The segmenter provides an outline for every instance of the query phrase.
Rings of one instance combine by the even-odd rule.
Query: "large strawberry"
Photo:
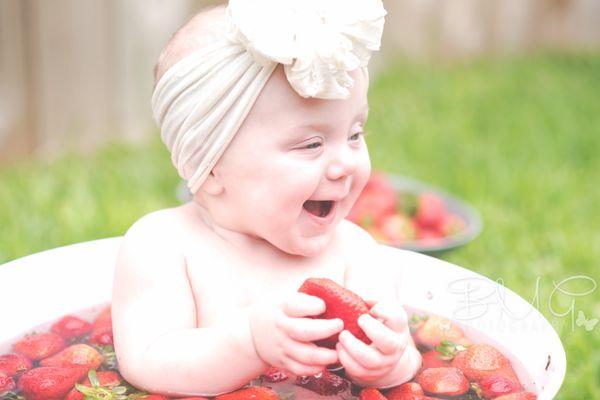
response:
[[[40,365],[48,367],[52,366],[57,367],[61,367],[82,366],[87,368],[87,370],[96,369],[102,364],[104,360],[102,355],[94,348],[86,344],[74,344],[64,349],[58,353],[50,357],[44,359],[40,361]]]
[[[365,388],[360,391],[359,396],[358,395],[359,400],[387,400],[387,399],[378,389],[374,388]]]
[[[92,327],[90,323],[77,317],[71,315],[67,315],[52,325],[51,331],[59,335],[65,339],[70,340],[82,337],[86,335],[91,331]]]
[[[10,376],[2,372],[0,372],[0,396],[1,396],[5,393],[13,390],[16,386],[13,377]]]
[[[326,309],[324,313],[316,317],[327,319],[340,318],[344,323],[344,328],[350,332],[356,337],[369,345],[371,341],[359,326],[357,321],[359,316],[369,312],[369,308],[366,302],[359,296],[328,278],[308,278],[302,285],[298,291],[321,298],[326,303]],[[314,342],[318,345],[323,347],[334,348],[338,340],[338,335],[334,334],[328,338]]]
[[[113,371],[98,371],[94,378],[94,383],[93,385],[89,377],[84,380],[81,384],[87,388],[94,388],[91,390],[95,390],[98,392],[89,392],[90,395],[95,395],[96,398],[104,398],[108,397],[107,394],[110,394],[110,389],[121,384],[121,378],[119,374]],[[73,388],[66,397],[65,400],[84,400],[84,394],[76,388]],[[87,389],[81,389],[85,391]]]
[[[324,396],[331,396],[346,391],[350,386],[350,382],[343,378],[326,370],[313,376],[298,376],[296,379],[296,385]]]
[[[446,361],[437,349],[433,349],[422,353],[422,369],[441,367],[446,367],[450,366],[450,363],[447,359]]]
[[[40,360],[50,356],[62,350],[67,345],[61,336],[51,332],[47,332],[43,333],[37,333],[29,335],[12,345],[12,348],[14,352],[21,354],[34,361]]]
[[[514,382],[518,382],[518,378],[513,370],[509,360],[498,350],[490,344],[473,344],[464,351],[455,356],[452,362],[452,366],[459,368],[470,381],[478,382],[487,377],[494,375],[501,375],[510,379]]]
[[[176,400],[208,400],[208,398],[204,397],[187,397],[183,398],[179,398]]]
[[[423,347],[432,348],[440,345],[444,341],[450,341],[457,344],[468,345],[469,341],[465,338],[461,329],[449,319],[433,315],[430,315],[424,323],[419,326],[414,335],[414,338],[417,344]]]
[[[386,393],[386,398],[389,400],[418,400],[422,399],[424,395],[424,391],[418,383],[414,382],[407,382],[391,389]]]
[[[538,399],[536,395],[530,392],[520,392],[516,393],[513,393],[505,395],[503,395],[494,399],[495,400],[534,400]]]
[[[18,382],[18,389],[25,395],[28,400],[62,400],[78,381],[86,374],[87,370],[83,367],[73,367],[69,368],[61,367],[40,367],[26,371],[20,378]]]
[[[431,368],[423,370],[418,376],[417,379],[422,388],[427,394],[447,396],[457,396],[467,393],[470,387],[469,381],[458,368],[450,367],[440,367],[436,368]]]
[[[473,385],[480,391],[484,398],[491,399],[507,394],[521,391],[522,389],[521,384],[504,375],[491,375],[482,379],[477,383]]]
[[[103,309],[93,322],[89,342],[90,344],[105,345],[113,345],[112,318],[111,311],[111,307],[110,305]]]
[[[13,353],[8,354],[0,355],[0,373],[4,373],[9,376],[13,377],[19,375],[27,370],[32,368],[32,362],[28,358],[21,354]]]
[[[215,397],[215,400],[280,400],[279,394],[273,390],[266,387],[262,387],[254,386],[247,388],[238,390],[234,392],[221,395]]]

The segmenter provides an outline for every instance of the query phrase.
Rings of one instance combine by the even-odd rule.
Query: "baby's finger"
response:
[[[381,322],[373,318],[371,315],[363,314],[358,319],[358,324],[368,337],[372,340],[374,345],[381,353],[390,355],[403,350],[407,343],[407,334],[401,334],[392,330]]]
[[[315,316],[324,313],[326,308],[325,302],[321,299],[315,296],[308,295],[300,292],[294,292],[283,301],[283,310],[286,315],[293,317]]]
[[[344,325],[342,320],[338,318],[332,319],[293,318],[283,318],[278,324],[280,328],[284,330],[292,339],[304,342],[311,342],[317,340],[324,339],[341,331]]]
[[[391,329],[397,332],[401,332],[407,329],[408,325],[407,321],[408,321],[407,313],[403,307],[397,303],[385,302],[379,302],[370,309],[370,315],[380,320]]]
[[[336,345],[336,349],[338,353],[339,360],[344,368],[346,373],[350,375],[355,377],[359,377],[363,378],[369,375],[369,371],[368,371],[363,367],[353,358],[342,344],[340,341]]]
[[[322,366],[306,365],[299,362],[295,360],[288,356],[286,356],[283,361],[284,369],[285,369],[295,375],[302,376],[310,376],[315,375],[323,371],[326,367]]]
[[[376,349],[366,344],[357,338],[348,331],[344,329],[339,336],[339,340],[351,356],[364,368],[371,369],[380,368],[384,362],[382,356],[378,353]]]
[[[338,356],[336,350],[318,347],[312,344],[305,344],[298,342],[291,342],[284,350],[285,354],[299,363],[311,366],[318,365],[324,367],[338,362]]]

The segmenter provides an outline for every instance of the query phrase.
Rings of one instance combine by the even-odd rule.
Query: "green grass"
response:
[[[480,211],[485,225],[482,235],[468,246],[444,255],[444,259],[494,278],[502,278],[507,286],[528,299],[534,298],[538,276],[540,310],[557,327],[567,351],[568,371],[559,399],[600,398],[600,323],[591,333],[576,325],[572,330],[570,317],[556,317],[550,311],[547,303],[553,283],[578,275],[585,275],[600,283],[600,190],[597,183],[600,179],[600,54],[548,55],[498,61],[486,60],[450,65],[409,65],[402,61],[373,80],[370,97],[369,145],[373,167],[417,178],[441,187],[471,203]],[[155,141],[148,146],[135,148],[115,143],[91,157],[67,155],[53,163],[27,162],[0,169],[0,263],[35,252],[65,244],[123,234],[134,221],[149,211],[177,204],[174,191],[179,180],[161,143]],[[600,288],[593,293],[573,299],[575,312],[582,310],[588,318],[600,317]],[[553,304],[558,311],[565,311],[572,301],[565,296]],[[582,292],[586,287],[573,281],[568,290]]]

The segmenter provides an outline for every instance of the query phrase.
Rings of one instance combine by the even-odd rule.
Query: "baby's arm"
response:
[[[398,385],[411,379],[421,366],[421,357],[409,333],[406,313],[398,298],[398,289],[401,279],[398,267],[399,257],[390,257],[390,249],[376,243],[366,232],[354,225],[347,227],[346,238],[350,245],[349,252],[351,263],[346,270],[344,286],[360,295],[372,307],[371,312],[359,319],[359,324],[373,343],[367,346],[348,332],[342,332],[338,346],[339,357],[349,376],[359,385],[385,388]]]
[[[231,316],[226,324],[204,328],[196,328],[196,310],[192,291],[187,276],[185,260],[181,254],[177,254],[160,233],[163,229],[157,221],[147,222],[142,219],[132,227],[126,236],[119,252],[115,276],[112,309],[115,347],[121,373],[130,383],[153,393],[185,395],[213,395],[237,389],[262,373],[268,367],[255,352],[246,312]]]

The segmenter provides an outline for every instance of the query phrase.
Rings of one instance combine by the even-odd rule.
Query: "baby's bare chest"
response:
[[[247,307],[260,300],[281,299],[298,290],[304,280],[310,277],[327,277],[343,285],[346,263],[342,254],[329,254],[313,259],[305,259],[291,262],[287,259],[263,261],[255,260],[249,257],[241,258],[231,254],[223,254],[216,252],[209,257],[205,254],[197,253],[186,254],[188,279],[194,295],[197,315],[198,327],[208,326],[218,323],[221,319],[226,320],[230,313]]]

